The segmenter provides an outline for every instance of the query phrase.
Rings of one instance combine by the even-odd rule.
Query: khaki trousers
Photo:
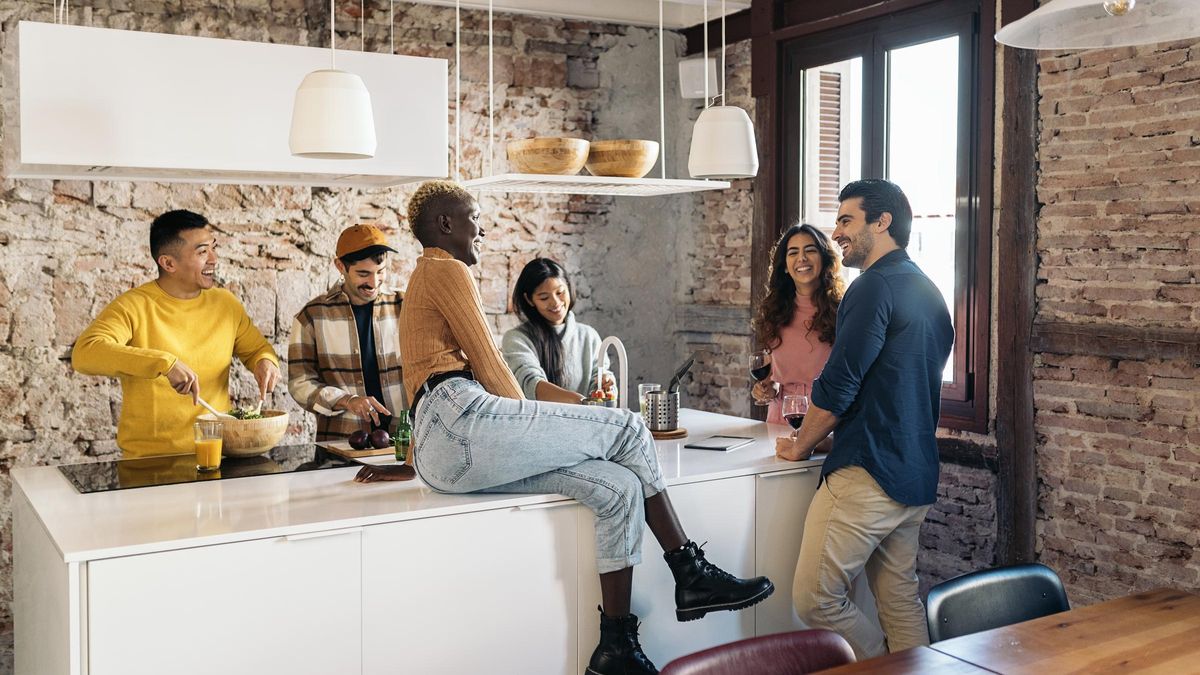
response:
[[[849,642],[860,660],[929,643],[924,607],[919,597],[918,579],[915,572],[919,529],[931,505],[911,507],[892,500],[864,468],[853,466],[840,469],[825,478],[808,511],[794,579],[793,600],[798,616],[810,626],[836,631]],[[851,581],[863,571],[877,603],[879,622],[886,636],[867,619],[849,597]]]

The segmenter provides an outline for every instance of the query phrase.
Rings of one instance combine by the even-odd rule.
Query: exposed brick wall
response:
[[[921,530],[917,569],[922,597],[937,583],[969,572],[991,567],[995,561],[996,527],[996,474],[992,469],[968,467],[942,461],[937,501],[929,512]]]
[[[1039,256],[1038,321],[1194,330],[1200,318],[1200,237],[1195,226],[1200,192],[1200,42],[1183,42],[1141,47],[1049,55],[1040,60],[1041,116],[1038,243]],[[1200,396],[1200,362],[1162,359],[1148,348],[1142,359],[1044,352],[1035,358],[1035,398],[1039,486],[1038,556],[1063,576],[1073,603],[1086,603],[1156,586],[1200,588],[1200,561],[1195,554],[1200,508]]]

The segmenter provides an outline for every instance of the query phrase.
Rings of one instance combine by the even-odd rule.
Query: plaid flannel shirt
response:
[[[367,396],[356,323],[349,298],[340,284],[310,301],[294,318],[288,352],[288,387],[291,395],[303,408],[317,415],[317,441],[344,439],[357,429],[367,429],[370,425],[362,419],[334,409],[335,402],[347,395]],[[403,296],[401,292],[381,290],[375,301],[372,316],[380,382],[384,398],[381,403],[394,414],[408,407],[403,385],[399,345],[399,317]]]

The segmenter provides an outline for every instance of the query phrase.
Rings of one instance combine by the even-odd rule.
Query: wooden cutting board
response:
[[[351,459],[356,459],[375,456],[388,455],[394,455],[394,446],[390,445],[384,448],[369,448],[361,450],[356,450],[351,447],[348,441],[342,440],[337,441],[321,441],[316,443],[317,446],[321,447],[334,454]]]

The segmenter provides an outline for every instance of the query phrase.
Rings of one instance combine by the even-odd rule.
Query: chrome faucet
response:
[[[596,356],[596,371],[597,375],[596,390],[602,390],[602,375],[605,356],[610,345],[616,347],[619,365],[619,376],[616,383],[618,398],[618,408],[627,409],[627,386],[628,382],[627,353],[620,339],[615,336],[609,336],[602,341]]]

